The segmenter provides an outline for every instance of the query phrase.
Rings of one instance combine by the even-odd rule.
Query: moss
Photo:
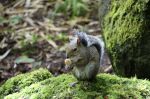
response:
[[[11,78],[5,82],[5,84],[0,87],[0,99],[4,96],[9,95],[7,94],[11,94],[15,92],[19,92],[19,91],[27,86],[31,85],[32,84],[46,79],[50,77],[51,75],[48,70],[42,69],[38,69],[40,70],[33,71],[32,73],[28,73],[24,75],[25,74],[21,74],[15,77]]]
[[[103,31],[107,49],[111,57],[113,67],[116,73],[123,76],[127,76],[128,77],[137,75],[137,77],[142,78],[149,78],[150,76],[150,60],[149,62],[150,56],[150,30],[149,31],[150,23],[150,1],[148,0],[112,0],[109,13],[105,16],[104,20]]]
[[[121,78],[117,76],[113,75],[105,74],[99,74],[96,79],[96,80],[88,84],[88,86],[83,83],[84,82],[79,82],[76,86],[72,87],[69,85],[73,82],[75,82],[77,81],[72,75],[66,74],[61,75],[57,77],[51,77],[47,79],[40,80],[36,82],[37,78],[42,77],[46,74],[48,78],[50,75],[50,73],[47,74],[47,70],[39,70],[39,72],[38,71],[30,72],[32,73],[20,75],[12,78],[10,79],[15,79],[21,76],[20,81],[24,81],[29,75],[30,74],[30,78],[34,80],[35,81],[23,87],[18,91],[14,91],[8,94],[4,94],[4,98],[7,99],[16,99],[20,98],[29,99],[64,99],[68,98],[78,99],[96,99],[94,98],[101,99],[105,98],[112,99],[138,99],[144,99],[150,97],[150,82],[146,80],[141,80],[134,78],[129,79],[127,78]],[[4,86],[7,86],[9,79],[5,84],[0,87],[3,91],[4,93],[6,89],[4,90],[3,88],[5,88]],[[18,83],[17,85],[13,83],[11,83],[14,87],[18,86],[22,86],[23,83]],[[32,75],[36,74],[35,73],[40,76],[33,77]],[[40,73],[41,72],[46,72],[44,73]],[[10,88],[13,89],[11,86]],[[8,91],[9,89],[9,88],[7,89]],[[26,83],[25,81],[24,84]]]

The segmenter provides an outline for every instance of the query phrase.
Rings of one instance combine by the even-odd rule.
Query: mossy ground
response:
[[[31,84],[39,82],[44,80],[50,77],[51,77],[51,75],[48,70],[40,69],[36,71],[31,72],[33,73],[21,74],[6,81],[4,85],[0,86],[0,99],[9,94],[16,93],[14,92],[19,92],[19,91],[27,86],[30,86]]]
[[[150,76],[150,60],[149,62],[150,56],[150,29],[149,31],[150,24],[150,0],[112,0],[109,13],[105,16],[104,20],[103,31],[107,49],[111,57],[112,64],[114,69],[117,74],[129,77],[137,75],[137,77],[142,78],[149,78]]]
[[[41,70],[37,70],[30,73],[19,75],[10,79],[0,87],[0,91],[1,99],[5,98],[6,99],[73,99],[103,99],[104,97],[110,99],[145,99],[149,97],[150,97],[150,82],[146,80],[139,80],[135,78],[128,79],[126,78],[121,78],[117,76],[113,75],[105,74],[99,74],[96,79],[96,80],[86,85],[82,82],[79,82],[76,86],[72,87],[71,88],[70,83],[78,81],[71,75],[67,74],[64,74],[57,77],[52,77],[50,73],[48,73],[48,71],[44,69],[39,69]],[[27,82],[29,81],[30,83]]]

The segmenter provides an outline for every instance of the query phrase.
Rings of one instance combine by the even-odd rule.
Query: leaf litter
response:
[[[64,59],[66,58],[65,49],[65,45],[68,39],[67,34],[73,27],[76,27],[93,35],[96,35],[101,33],[101,29],[99,25],[99,24],[97,16],[99,15],[93,15],[93,12],[97,10],[95,10],[88,13],[92,13],[92,18],[90,14],[89,14],[83,17],[81,17],[69,18],[67,14],[57,13],[55,13],[55,8],[56,2],[57,4],[59,0],[12,0],[14,1],[8,0],[4,0],[6,1],[0,1],[0,57],[0,83],[4,82],[4,81],[13,76],[30,71],[31,70],[36,69],[41,67],[48,68],[50,72],[56,76],[63,73],[66,73],[67,71],[64,66]],[[110,65],[109,59],[106,59],[107,66],[111,66]],[[89,3],[93,4],[93,1],[89,1]],[[97,4],[96,0],[94,4]]]

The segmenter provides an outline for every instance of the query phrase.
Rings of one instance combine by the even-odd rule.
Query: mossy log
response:
[[[64,74],[57,77],[52,77],[50,73],[46,70],[44,69],[40,69],[30,73],[18,75],[18,76],[11,78],[4,83],[0,88],[0,93],[1,99],[51,99],[105,99],[103,98],[110,99],[146,99],[150,98],[150,82],[146,80],[141,80],[134,78],[130,79],[126,78],[122,78],[114,75],[106,74],[99,74],[96,78],[96,80],[85,86],[83,82],[79,82],[76,86],[72,87],[69,85],[73,82],[77,81],[72,75],[68,74]]]
[[[103,32],[106,44],[107,49],[111,58],[112,64],[113,67],[115,72],[120,75],[128,77],[135,76],[135,75],[139,78],[149,78],[150,80],[150,0],[112,0],[109,8],[110,8],[108,13],[106,15],[103,22]]]

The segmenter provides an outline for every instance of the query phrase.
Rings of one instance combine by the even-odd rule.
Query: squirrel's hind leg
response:
[[[88,77],[88,81],[93,81],[96,77],[97,73],[98,75],[99,67],[100,67],[99,64],[93,61],[89,63],[88,64],[86,67],[86,74]]]

